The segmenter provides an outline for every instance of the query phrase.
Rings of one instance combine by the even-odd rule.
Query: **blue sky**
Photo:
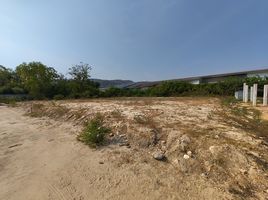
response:
[[[22,62],[40,61],[49,66],[56,68],[59,72],[66,74],[69,67],[81,61],[93,66],[92,75],[97,78],[110,79],[129,79],[137,81],[146,80],[160,80],[199,75],[263,68],[268,66],[268,0],[262,0],[67,0],[0,0],[0,64],[9,67],[14,68]]]

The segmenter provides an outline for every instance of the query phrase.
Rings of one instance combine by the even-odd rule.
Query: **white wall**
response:
[[[200,80],[198,79],[192,81],[189,83],[196,84],[200,84]]]
[[[258,76],[263,77],[268,77],[268,69],[267,72],[257,73],[251,73],[247,74],[247,77],[254,77]]]

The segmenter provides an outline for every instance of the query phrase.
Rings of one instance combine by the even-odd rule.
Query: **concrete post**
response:
[[[249,93],[249,89],[248,85],[245,85],[245,103],[249,102],[248,101]]]
[[[263,100],[263,105],[266,106],[267,106],[268,101],[267,103],[268,95],[268,85],[264,85],[264,90],[263,95],[264,93]]]
[[[246,88],[246,83],[244,83],[243,86],[243,102],[245,102],[245,93],[246,89],[245,86]]]
[[[253,87],[251,85],[250,90],[250,101],[253,102]]]
[[[255,84],[253,86],[253,106],[257,106],[257,94],[258,86],[259,85]]]

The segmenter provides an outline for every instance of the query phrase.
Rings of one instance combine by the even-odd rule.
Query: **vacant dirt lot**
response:
[[[216,98],[126,98],[122,99],[73,101],[49,101],[27,102],[14,107],[0,106],[0,199],[7,200],[68,199],[72,200],[89,199],[215,199],[267,199],[268,195],[268,132],[267,125],[254,110],[246,110],[231,104],[223,106],[220,100]],[[94,117],[97,113],[101,113],[105,118],[105,124],[112,129],[112,134],[108,135],[104,146],[93,149],[77,141],[76,137],[82,129],[85,123]],[[161,153],[166,157],[162,162],[153,158],[153,153]],[[267,110],[259,108],[265,117]]]

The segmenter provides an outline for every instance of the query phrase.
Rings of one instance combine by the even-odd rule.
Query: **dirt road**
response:
[[[70,199],[77,196],[75,189],[68,180],[60,179],[59,172],[65,171],[69,166],[74,164],[79,156],[83,154],[83,149],[80,145],[76,143],[70,127],[65,124],[64,127],[59,124],[50,125],[48,121],[43,121],[23,116],[23,111],[14,108],[0,107],[0,180],[0,199]],[[92,151],[87,151],[89,157],[93,162],[98,162],[93,156]],[[54,184],[54,180],[61,180],[61,185]],[[60,187],[66,184],[65,191]]]

